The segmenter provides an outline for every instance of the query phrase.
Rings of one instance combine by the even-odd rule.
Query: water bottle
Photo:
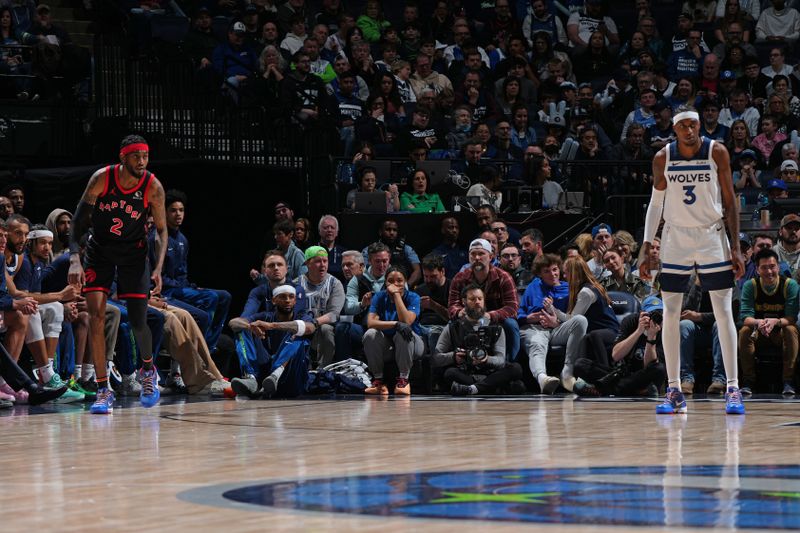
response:
[[[769,197],[763,193],[759,193],[756,203],[756,208],[754,211],[752,218],[753,221],[760,221],[760,213],[762,209],[768,208],[769,204]]]

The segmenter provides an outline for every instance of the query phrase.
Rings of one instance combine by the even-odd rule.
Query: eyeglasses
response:
[[[506,259],[513,259],[519,257],[519,254],[515,253],[503,253],[505,254],[501,254],[501,258]]]

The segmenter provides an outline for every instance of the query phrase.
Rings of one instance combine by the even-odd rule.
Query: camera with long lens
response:
[[[492,347],[499,337],[500,329],[498,326],[479,326],[466,334],[464,338],[465,362],[467,366],[474,366],[477,361],[481,361],[488,355],[492,353]]]

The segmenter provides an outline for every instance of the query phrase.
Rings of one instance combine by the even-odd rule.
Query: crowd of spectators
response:
[[[182,44],[199,78],[240,106],[261,105],[276,117],[301,128],[336,127],[342,142],[342,172],[358,180],[358,192],[385,191],[385,211],[446,212],[462,187],[449,180],[434,187],[417,161],[448,158],[480,205],[475,210],[478,234],[461,236],[457,218],[445,216],[441,223],[441,245],[422,251],[391,215],[381,222],[376,242],[340,242],[338,219],[326,214],[317,223],[298,217],[285,201],[275,206],[274,246],[250,275],[256,285],[245,307],[228,324],[234,336],[241,376],[231,376],[233,393],[251,396],[302,393],[305,373],[348,359],[363,360],[374,378],[365,393],[388,395],[395,370],[394,394],[410,394],[412,370],[425,359],[439,389],[456,394],[565,390],[588,395],[654,395],[664,386],[658,271],[648,283],[637,274],[637,229],[598,224],[554,254],[543,251],[543,234],[536,228],[519,233],[498,214],[510,206],[502,185],[512,182],[542,188],[542,207],[558,208],[565,190],[584,192],[587,204],[597,208],[609,194],[650,191],[650,161],[674,136],[671,127],[672,110],[685,103],[700,110],[702,133],[729,147],[737,192],[775,214],[798,180],[799,73],[794,67],[800,16],[790,0],[694,0],[677,5],[671,33],[660,33],[649,1],[637,0],[633,27],[622,26],[605,0],[571,1],[560,11],[549,1],[434,2],[432,12],[423,12],[421,2],[405,1],[400,20],[386,20],[380,1],[368,0],[362,12],[351,12],[338,0],[324,0],[318,13],[301,1],[245,3],[228,0],[191,9],[193,26]],[[737,306],[742,393],[774,386],[794,395],[800,255],[800,216],[780,213],[779,234],[739,235],[748,261]],[[706,393],[723,393],[726,382],[708,295],[698,284],[686,295],[682,317],[681,389],[694,393],[694,359],[706,354],[712,368]],[[188,311],[207,346],[191,354],[208,381],[198,390],[219,390],[221,377],[208,356],[229,312],[219,291],[178,304],[178,291],[152,306],[160,315],[171,306]],[[767,354],[772,344],[782,365],[781,378],[765,375],[754,354]],[[408,162],[384,177],[371,163],[383,156]],[[80,393],[91,392],[91,370],[76,376]],[[169,377],[176,388],[185,362],[179,360]],[[170,223],[171,237],[183,221],[176,212]],[[187,284],[185,254],[177,264]],[[355,192],[346,199],[347,207],[355,207]],[[225,22],[219,40],[213,26]],[[7,266],[17,262],[7,250]],[[650,250],[658,260],[657,241]]]
[[[85,49],[75,45],[67,31],[54,20],[51,7],[43,3],[38,5],[32,0],[2,0],[0,4],[0,98],[15,98],[22,101],[36,101],[40,99],[53,99],[88,102],[90,98],[90,72],[91,66],[90,53]]]

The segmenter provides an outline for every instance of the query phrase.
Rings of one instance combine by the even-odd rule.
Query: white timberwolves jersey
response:
[[[702,137],[701,148],[692,159],[687,159],[679,154],[676,141],[671,142],[668,146],[665,169],[665,176],[667,183],[665,203],[663,214],[666,223],[682,227],[696,227],[709,226],[720,220],[723,216],[721,192],[717,171],[717,166],[713,160],[712,151],[714,140]]]

